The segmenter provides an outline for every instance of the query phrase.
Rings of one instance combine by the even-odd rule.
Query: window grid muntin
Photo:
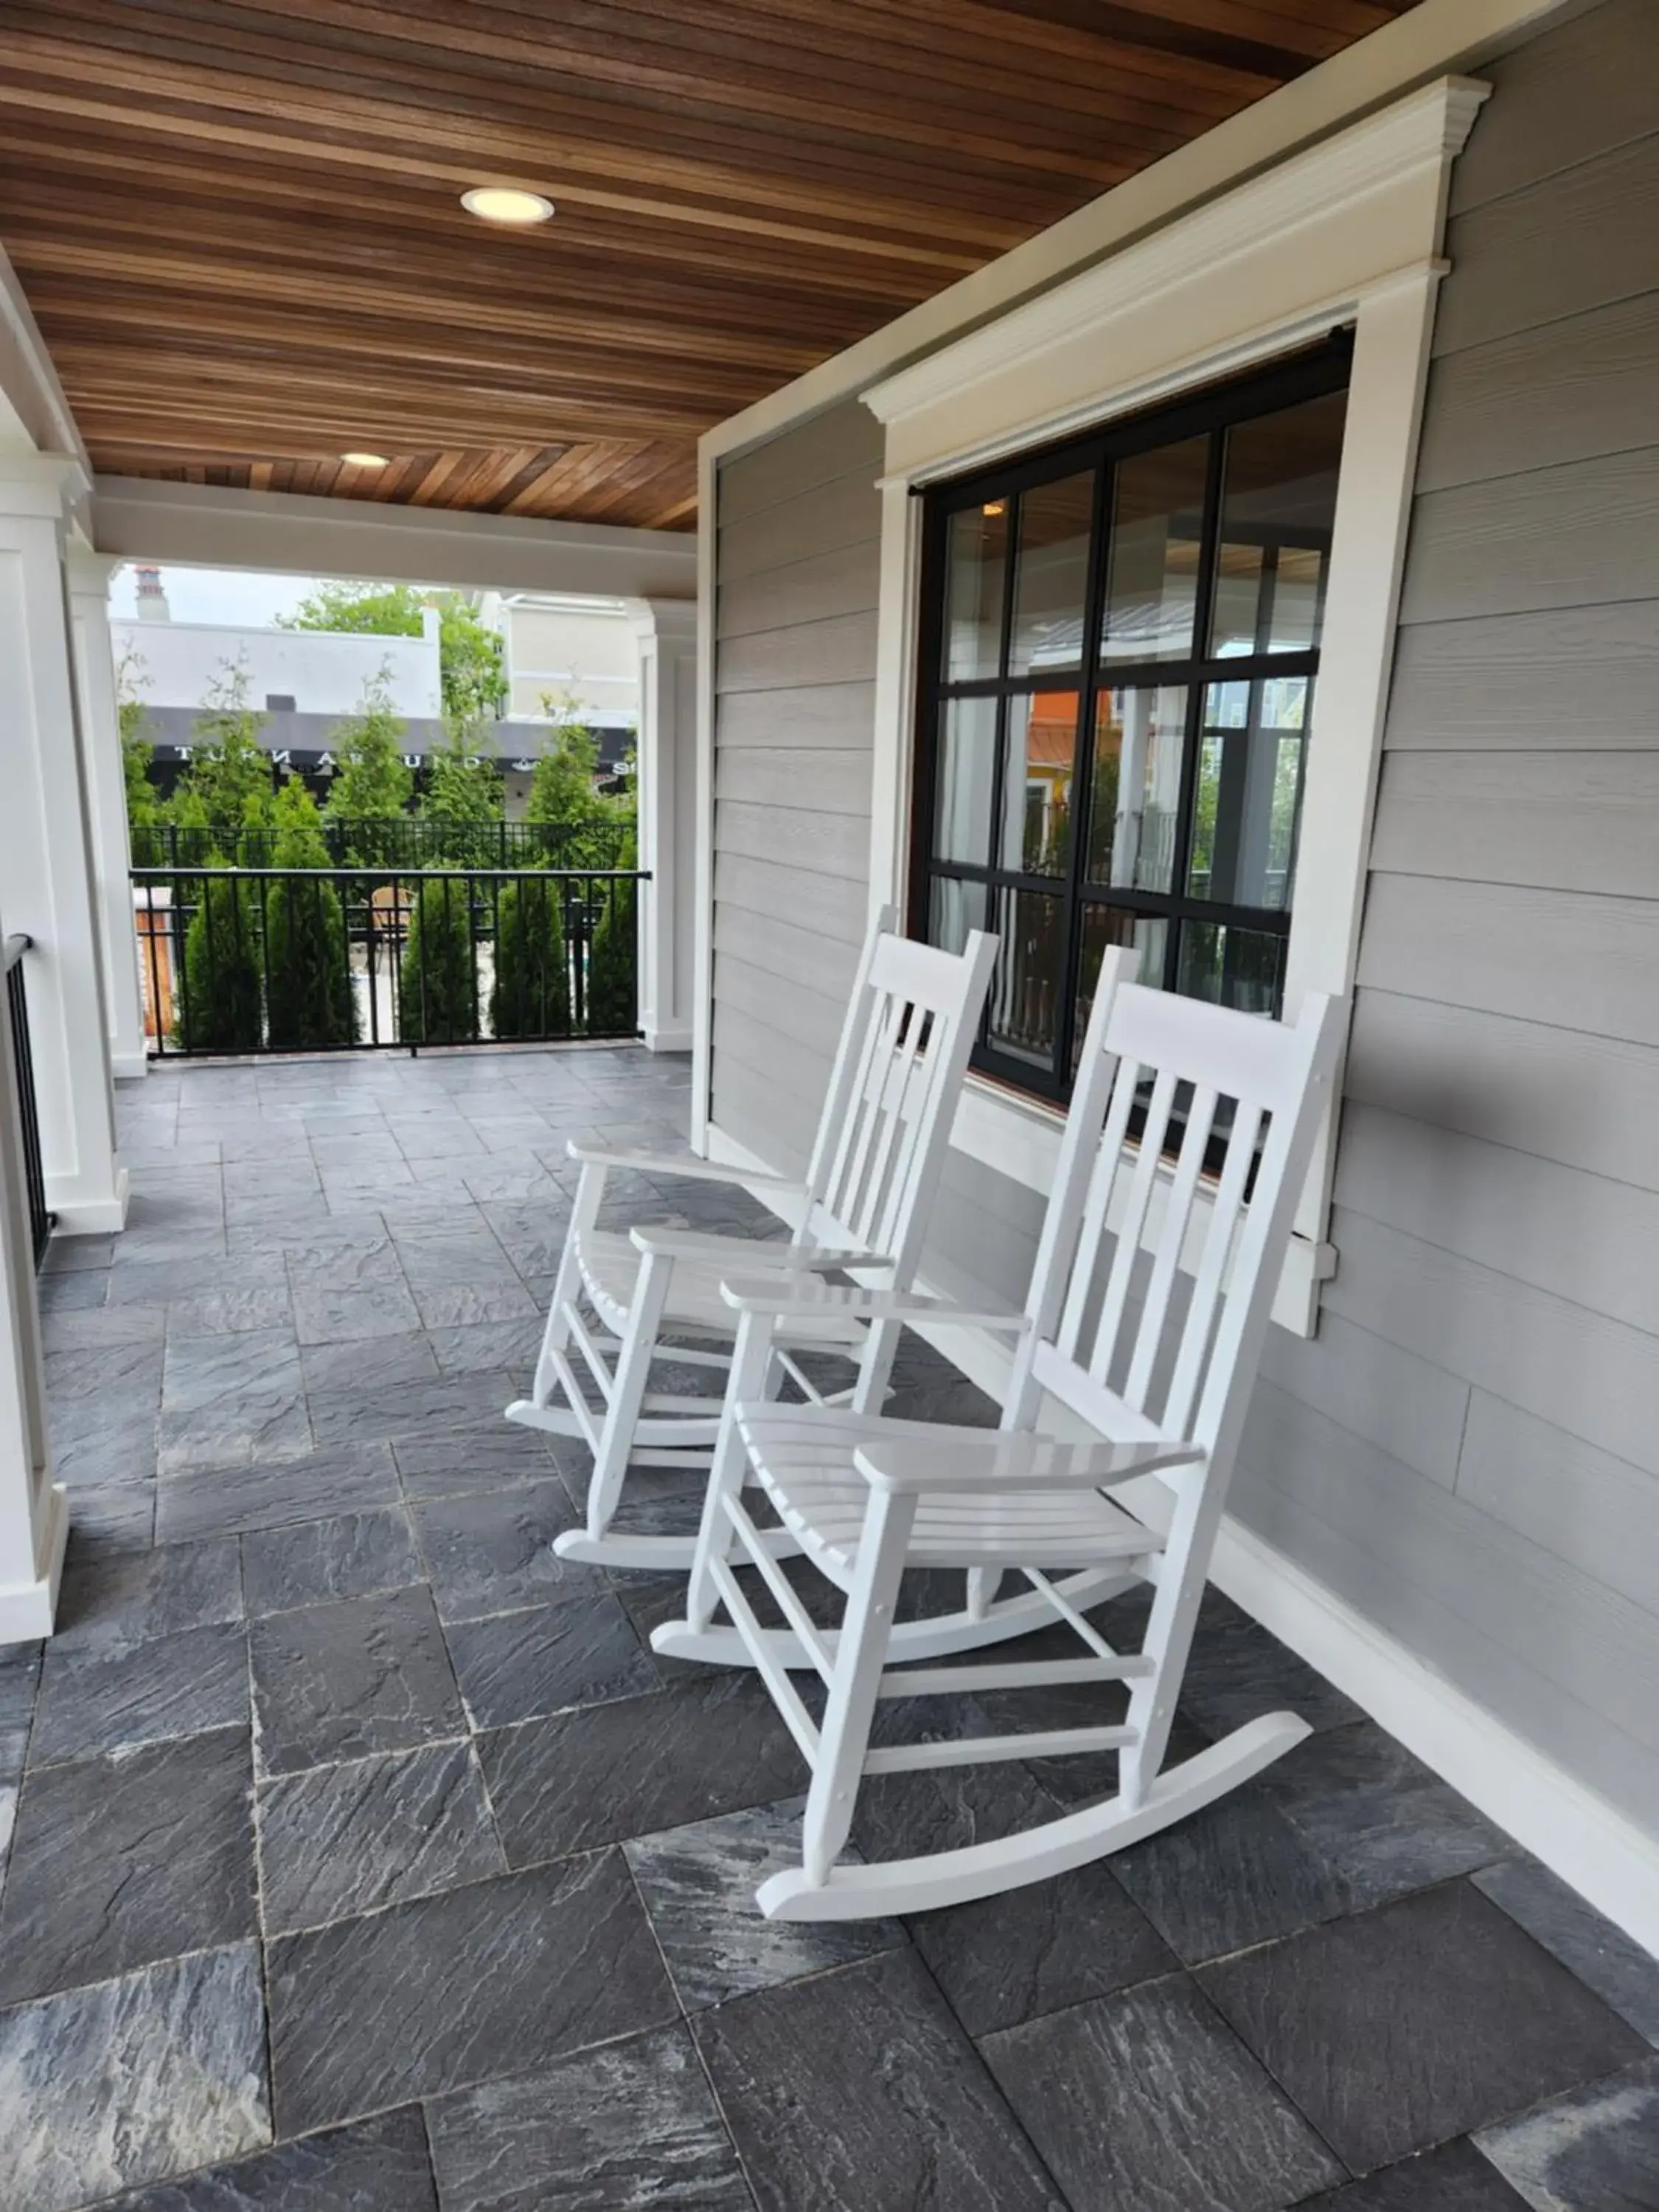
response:
[[[1070,1091],[1085,908],[1103,907],[1166,923],[1163,988],[1176,989],[1188,925],[1289,937],[1291,911],[1198,899],[1187,891],[1207,690],[1212,683],[1249,683],[1255,705],[1265,680],[1300,676],[1308,681],[1290,866],[1294,870],[1320,648],[1218,654],[1211,652],[1229,434],[1233,428],[1347,387],[1352,333],[1341,331],[1309,354],[1107,430],[1059,442],[928,491],[924,520],[915,801],[911,819],[910,927],[927,936],[934,881],[945,878],[983,887],[988,927],[995,927],[999,891],[1026,892],[1063,901],[1053,1058],[1047,1072],[998,1051],[989,1041],[990,1012],[981,1018],[972,1066],[1031,1094],[1063,1101]],[[1103,653],[1115,471],[1123,460],[1203,434],[1209,441],[1192,637],[1187,657],[1115,662]],[[1188,695],[1170,891],[1085,881],[1089,762],[1100,692],[1184,684]],[[1092,532],[1078,662],[1010,678],[1022,494],[1087,468],[1096,472]],[[1004,828],[1010,699],[1063,690],[1078,693],[1065,877],[1039,877],[996,865]],[[951,683],[946,677],[948,534],[953,515],[1000,499],[1007,504],[998,675]],[[997,708],[988,866],[939,861],[933,854],[941,711],[948,699],[994,696]],[[1257,643],[1271,627],[1271,594],[1258,594]],[[1328,565],[1318,602],[1321,629],[1328,581]]]

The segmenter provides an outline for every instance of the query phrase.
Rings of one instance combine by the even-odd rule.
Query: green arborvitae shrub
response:
[[[592,1035],[631,1035],[638,1028],[637,984],[636,882],[620,877],[593,887],[604,892],[604,909],[592,940],[586,980],[586,1030]],[[613,863],[617,869],[631,870],[637,865],[635,841],[630,834]]]
[[[464,878],[437,877],[422,882],[411,911],[399,979],[399,1039],[404,1042],[444,1043],[469,1040],[476,1034],[478,994],[470,920],[471,887]]]
[[[570,1029],[569,988],[562,911],[564,886],[558,878],[526,878],[506,884],[501,892],[495,948],[495,975],[489,1005],[491,1031],[498,1038],[527,1038],[564,1036]]]
[[[268,1042],[272,1048],[290,1049],[349,1044],[358,1038],[358,1019],[348,956],[345,920],[339,893],[332,883],[319,876],[309,879],[280,880],[269,884],[265,912],[267,968],[266,1005]],[[284,869],[323,870],[331,865],[316,804],[299,778],[290,775],[277,794],[273,810],[276,833],[271,866]]]
[[[225,876],[182,874],[174,879],[175,896],[195,907],[186,927],[175,1041],[186,1050],[235,1053],[258,1049],[262,1038],[262,992],[258,917],[247,884]],[[217,848],[208,852],[202,865],[216,870],[229,865]],[[201,827],[192,819],[201,803],[198,798],[185,810],[191,828]],[[236,830],[230,826],[231,842],[236,842]]]

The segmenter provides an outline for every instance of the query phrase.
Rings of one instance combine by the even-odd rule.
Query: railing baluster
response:
[[[594,1035],[597,1013],[611,1035],[627,1035],[638,1006],[634,906],[646,870],[548,867],[386,869],[369,875],[359,866],[295,869],[217,866],[174,871],[134,866],[130,879],[143,897],[144,946],[155,1027],[153,1054],[258,1054],[429,1045],[473,1046],[495,1042],[495,1014],[486,1007],[483,949],[489,946],[495,995],[501,995],[503,891],[516,890],[514,958],[536,963],[534,987],[517,986],[526,1042],[555,1042]],[[278,1042],[242,1003],[251,981],[269,1010],[276,975],[270,930],[273,887],[284,886],[285,946],[297,935],[297,915],[309,911],[317,945],[331,939],[328,894],[338,898],[345,998],[355,1005],[354,928],[364,949],[368,1004],[368,1038],[341,1034],[331,958],[314,963],[314,988],[326,995],[315,1008],[288,1006]],[[233,956],[231,989],[217,1009],[193,1005],[185,946],[198,916],[202,976],[211,978],[220,956]],[[556,914],[565,976],[562,1008],[544,955],[552,915]],[[158,910],[173,946],[171,983],[157,923],[156,885],[170,886],[170,907]],[[410,937],[423,940],[415,977],[405,977]],[[410,985],[411,1035],[404,1034],[404,981]],[[594,994],[596,951],[604,956],[600,996]],[[388,991],[393,1019],[381,1022],[381,988]],[[168,1037],[174,999],[179,1014],[176,1042]],[[456,1002],[471,983],[471,1007]]]

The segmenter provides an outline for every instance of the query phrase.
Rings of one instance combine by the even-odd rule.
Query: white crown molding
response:
[[[63,452],[73,457],[90,478],[91,465],[77,425],[44,340],[9,258],[0,248],[0,452]]]
[[[1446,77],[1284,163],[865,391],[863,402],[890,428],[946,404],[958,408],[966,395],[995,377],[1104,330],[1127,314],[1146,315],[1160,299],[1199,280],[1215,285],[1233,265],[1261,253],[1267,241],[1279,253],[1299,230],[1353,216],[1363,203],[1383,193],[1401,200],[1426,179],[1437,185],[1465,140],[1490,88],[1467,79]],[[1397,283],[1437,252],[1440,204],[1438,190],[1411,210],[1419,236],[1381,280]],[[1307,312],[1315,318],[1341,305],[1340,298],[1314,302]]]

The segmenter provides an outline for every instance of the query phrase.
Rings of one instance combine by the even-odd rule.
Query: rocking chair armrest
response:
[[[771,1313],[785,1318],[818,1316],[877,1321],[893,1320],[987,1327],[1023,1334],[1030,1326],[1029,1316],[1022,1310],[962,1304],[902,1291],[826,1284],[803,1275],[799,1282],[783,1284],[758,1278],[735,1276],[723,1282],[720,1291],[726,1303],[740,1312]],[[884,1264],[857,1255],[838,1259],[831,1254],[825,1261],[842,1266]]]
[[[702,1181],[805,1195],[808,1187],[799,1179],[778,1176],[767,1171],[728,1166],[696,1158],[683,1159],[631,1152],[585,1143],[574,1139],[568,1141],[567,1151],[569,1158],[584,1166]]]
[[[873,1488],[890,1492],[1036,1491],[1064,1492],[1100,1490],[1139,1476],[1202,1461],[1205,1448],[1194,1443],[1176,1440],[1076,1443],[1028,1433],[963,1430],[958,1437],[882,1439],[857,1448],[854,1465]]]
[[[852,1249],[826,1249],[821,1247],[682,1228],[647,1224],[632,1228],[629,1237],[639,1252],[695,1261],[725,1262],[758,1268],[773,1267],[791,1273],[855,1267],[891,1267],[892,1261],[887,1255]]]

